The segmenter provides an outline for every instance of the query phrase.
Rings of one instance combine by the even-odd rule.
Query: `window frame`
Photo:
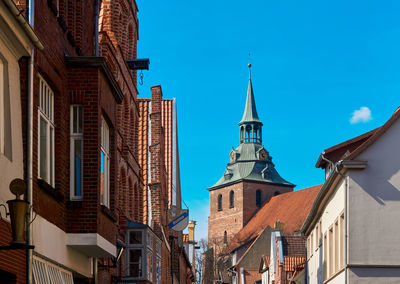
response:
[[[78,200],[78,201],[83,199],[83,158],[84,154],[83,149],[84,149],[83,144],[84,143],[83,138],[83,104],[71,104],[70,109],[70,199],[73,200]],[[75,155],[75,142],[81,140],[81,159],[80,164],[81,162],[80,169],[81,167],[80,174],[80,195],[77,195],[75,185],[76,187],[75,178],[76,180]],[[76,120],[78,124],[75,132],[74,117],[75,113],[77,115]],[[78,109],[78,112],[74,112],[75,109]],[[81,125],[79,130],[79,124]]]
[[[54,156],[55,136],[54,108],[54,92],[46,81],[43,77],[39,75],[39,91],[38,98],[39,96],[38,113],[38,177],[46,182],[50,185],[54,187],[55,185],[55,160]],[[44,121],[46,128],[46,173],[47,177],[43,176],[42,177],[41,168],[42,153],[41,148],[41,123],[42,119]]]
[[[217,209],[218,211],[222,211],[223,207],[222,205],[223,199],[222,194],[219,194],[217,198]]]
[[[103,183],[100,189],[100,203],[110,209],[110,161],[111,157],[110,150],[110,128],[103,116],[101,120],[100,139],[100,176],[101,178],[102,168],[104,173],[103,176]]]
[[[234,208],[234,198],[235,198],[234,196],[235,194],[233,190],[231,190],[229,194],[229,206],[230,204],[229,208]]]

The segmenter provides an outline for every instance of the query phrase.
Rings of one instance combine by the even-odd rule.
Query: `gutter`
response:
[[[341,170],[352,169],[358,169],[360,170],[366,168],[367,164],[367,161],[347,160],[341,160],[335,164],[335,170],[331,172],[331,173],[318,194],[308,215],[300,230],[306,235],[309,233],[309,229],[318,213],[319,207],[328,193],[331,188],[333,184],[337,179],[339,175],[343,176]]]
[[[34,0],[30,0],[29,3],[29,16],[31,24],[30,24],[22,14],[22,13],[15,4],[12,0],[2,0],[12,13],[15,17],[29,38],[34,44],[34,46],[40,50],[42,50],[45,48],[34,31],[32,27],[33,26],[34,10]]]

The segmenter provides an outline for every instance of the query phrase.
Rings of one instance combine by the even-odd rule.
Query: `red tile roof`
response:
[[[283,261],[284,261],[283,265],[286,272],[290,271],[294,272],[296,269],[296,267],[305,263],[305,257],[297,256],[284,256]]]
[[[304,257],[305,253],[305,237],[301,236],[283,236],[282,238],[283,252],[284,256],[300,256]]]
[[[292,234],[296,231],[299,231],[308,214],[317,195],[322,185],[319,185],[308,188],[275,196],[270,199],[250,220],[233,238],[223,253],[229,253],[236,249],[243,244],[253,240],[268,226],[273,228],[276,221],[283,223],[283,231],[287,234]]]

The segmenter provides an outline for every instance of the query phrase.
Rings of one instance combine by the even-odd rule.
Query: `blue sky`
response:
[[[177,97],[182,194],[190,209],[191,219],[198,221],[197,239],[207,236],[208,196],[207,188],[213,185],[222,175],[229,158],[229,151],[239,143],[238,123],[243,115],[248,78],[248,53],[251,53],[253,87],[259,116],[263,123],[263,143],[273,158],[276,168],[283,178],[297,185],[296,190],[323,182],[323,171],[313,168],[320,152],[329,147],[382,125],[400,104],[400,1],[268,1],[262,0],[244,1],[193,1],[137,0],[140,31],[138,45],[138,58],[150,58],[150,71],[144,71],[144,85],[139,87],[139,97],[150,97],[150,86],[161,84],[165,98]],[[350,121],[356,110],[358,116]]]

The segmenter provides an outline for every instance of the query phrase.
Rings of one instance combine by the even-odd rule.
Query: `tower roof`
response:
[[[249,68],[249,77],[248,88],[247,92],[246,103],[243,116],[241,122],[240,120],[239,125],[243,124],[247,122],[252,122],[252,123],[256,122],[261,123],[258,116],[257,112],[256,107],[253,90],[251,78],[251,64],[248,64]]]

